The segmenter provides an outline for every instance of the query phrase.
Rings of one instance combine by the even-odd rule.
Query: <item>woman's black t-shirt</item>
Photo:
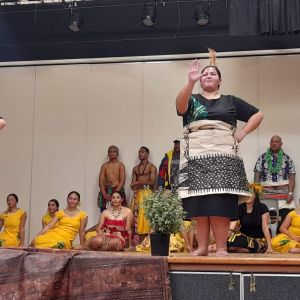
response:
[[[258,203],[255,209],[256,211],[257,212],[252,211],[251,213],[247,213],[247,210],[246,203],[243,203],[239,205],[238,209],[238,213],[239,219],[241,225],[240,232],[250,237],[255,238],[263,238],[264,234],[262,230],[262,215],[269,211],[267,206],[266,205],[262,203]]]

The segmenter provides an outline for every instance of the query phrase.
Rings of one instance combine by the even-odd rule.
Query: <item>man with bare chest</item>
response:
[[[141,204],[145,198],[152,192],[154,185],[156,181],[157,169],[148,159],[150,151],[147,147],[141,147],[138,153],[140,161],[138,165],[133,168],[132,175],[132,180],[131,187],[134,192],[134,196],[132,200],[131,207],[133,211],[134,215],[135,223],[135,234],[142,235],[148,234],[150,231],[150,227],[144,215],[144,211],[141,207]]]
[[[109,161],[105,162],[101,167],[99,177],[99,185],[100,191],[98,197],[98,203],[99,207],[102,211],[111,206],[111,194],[115,191],[120,191],[123,195],[123,205],[126,206],[126,199],[124,191],[125,177],[125,167],[123,163],[118,160],[119,151],[118,147],[113,145],[108,148],[108,153]]]

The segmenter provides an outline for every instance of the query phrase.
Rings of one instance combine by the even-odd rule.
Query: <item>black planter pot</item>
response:
[[[169,250],[170,234],[152,233],[150,233],[151,254],[153,256],[168,256],[169,254]]]

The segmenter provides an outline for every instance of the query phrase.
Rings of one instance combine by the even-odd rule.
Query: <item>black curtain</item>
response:
[[[259,33],[258,14],[258,0],[231,0],[229,3],[229,34],[235,36],[256,35]]]
[[[255,35],[261,34],[264,35],[271,35],[291,33],[298,33],[300,30],[300,0],[230,0],[229,11],[229,34],[234,36]]]
[[[290,33],[296,33],[300,32],[300,0],[286,0],[287,21],[286,23],[287,27],[287,31]]]

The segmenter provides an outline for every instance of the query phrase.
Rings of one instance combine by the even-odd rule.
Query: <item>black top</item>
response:
[[[250,237],[255,238],[263,238],[264,234],[262,230],[262,215],[269,211],[267,206],[265,204],[261,203],[257,203],[257,205],[255,208],[255,214],[254,212],[254,208],[251,213],[247,213],[247,210],[246,203],[243,203],[239,205],[238,209],[238,213],[241,226],[240,231],[244,234]]]
[[[219,120],[229,124],[236,127],[237,120],[247,122],[251,116],[260,111],[255,107],[249,104],[243,100],[237,97],[230,95],[222,95],[217,99],[208,100],[200,94],[193,94],[190,98],[187,111],[183,115],[183,125],[185,126],[189,124],[194,121],[206,119],[213,120]]]

